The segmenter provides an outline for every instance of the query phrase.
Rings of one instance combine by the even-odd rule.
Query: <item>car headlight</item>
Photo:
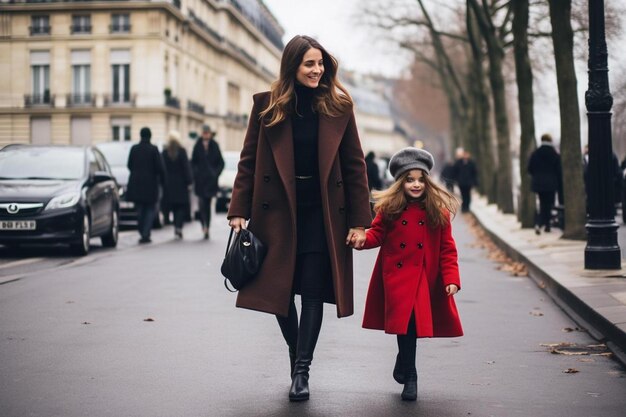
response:
[[[44,210],[49,210],[70,207],[77,204],[80,198],[80,193],[76,192],[68,193],[52,198]]]

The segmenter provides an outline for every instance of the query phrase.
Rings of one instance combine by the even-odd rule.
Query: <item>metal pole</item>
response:
[[[588,206],[587,243],[585,250],[585,269],[621,269],[621,253],[617,238],[618,225],[615,221],[614,202],[614,165],[611,132],[611,110],[613,99],[610,93],[608,80],[607,49],[605,37],[604,0],[589,0],[589,30],[588,89],[585,95],[588,120],[588,135],[589,155],[587,191]]]

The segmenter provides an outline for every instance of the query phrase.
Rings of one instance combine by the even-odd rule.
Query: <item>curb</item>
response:
[[[626,368],[626,333],[574,294],[566,287],[561,284],[537,264],[519,251],[489,228],[474,211],[470,211],[478,224],[499,247],[511,258],[515,261],[521,262],[527,265],[530,277],[538,287],[545,291],[556,304],[571,318],[576,322],[578,326],[585,329],[595,339],[600,342],[605,343],[616,359]]]

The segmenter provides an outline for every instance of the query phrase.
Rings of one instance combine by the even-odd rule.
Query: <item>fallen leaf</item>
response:
[[[577,360],[580,362],[584,362],[588,363],[591,362],[595,362],[595,360],[591,358],[581,358]]]
[[[89,322],[84,322],[81,324],[86,325],[92,324]]]
[[[486,364],[490,365],[495,364],[495,361],[489,361],[485,362]]]
[[[578,373],[579,371],[577,369],[573,368],[569,368],[565,370],[564,369],[563,373],[574,374],[574,373]]]
[[[531,311],[529,314],[537,317],[544,316],[544,314],[542,312],[538,311],[534,310],[536,311]]]
[[[147,318],[142,321],[146,322],[154,322],[155,320],[151,318]]]

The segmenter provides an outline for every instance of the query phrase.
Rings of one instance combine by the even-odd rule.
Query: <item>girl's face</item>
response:
[[[301,63],[298,68],[296,75],[296,80],[303,85],[310,88],[317,88],[320,80],[324,72],[324,67],[322,54],[320,50],[315,48],[310,48],[304,55]]]
[[[419,198],[424,195],[426,187],[425,179],[423,171],[415,169],[410,171],[403,184],[403,189],[408,200]]]

